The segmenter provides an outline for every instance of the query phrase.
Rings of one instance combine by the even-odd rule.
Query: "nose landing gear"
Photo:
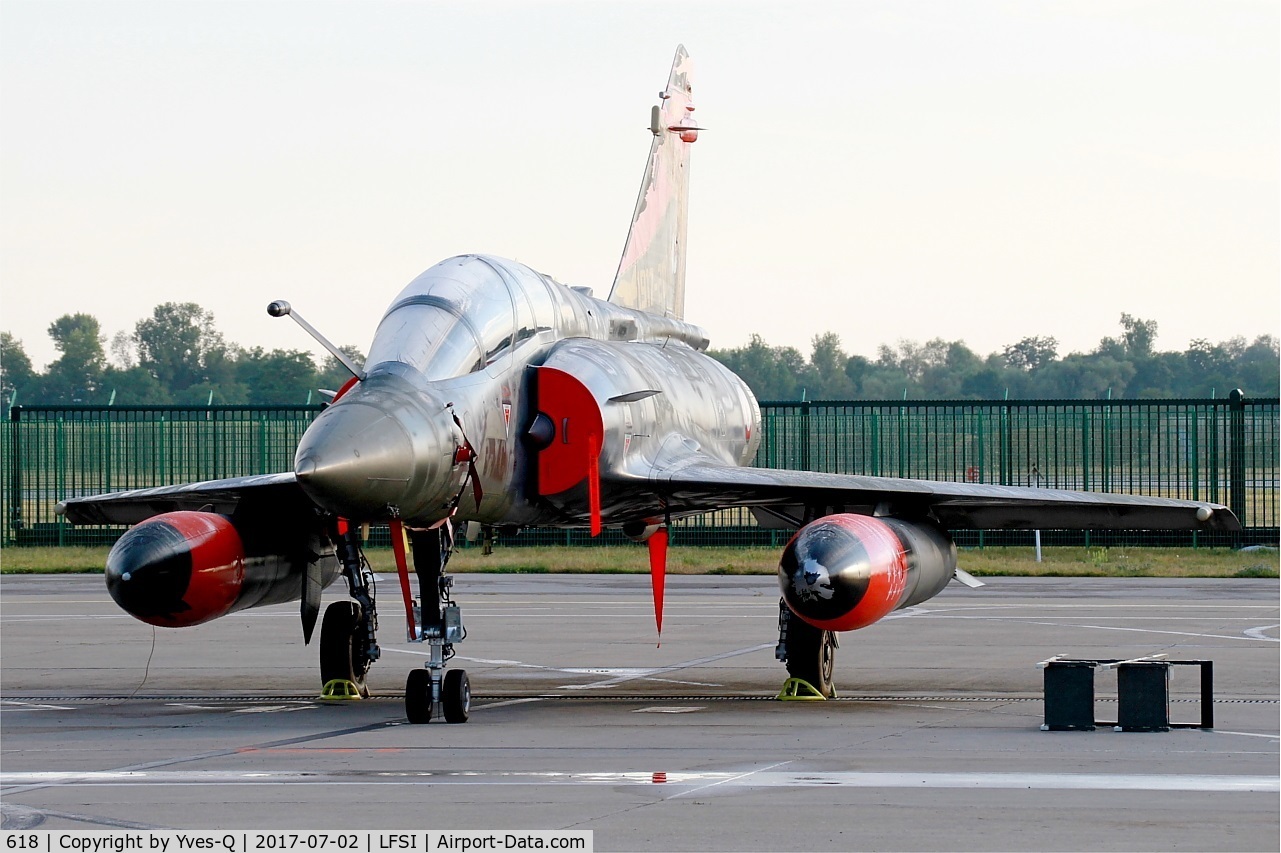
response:
[[[417,637],[410,640],[429,644],[429,657],[423,668],[410,672],[406,683],[405,706],[408,722],[415,724],[426,723],[442,714],[447,723],[462,723],[467,721],[470,711],[471,694],[469,681],[464,670],[445,671],[447,661],[454,656],[453,644],[462,641],[466,636],[459,607],[450,596],[453,579],[443,572],[453,548],[452,531],[447,523],[433,529],[410,531],[410,540],[415,571],[418,575],[420,602],[414,607]]]
[[[409,723],[420,724],[442,716],[449,723],[467,722],[470,713],[471,689],[465,670],[446,671],[446,664],[454,655],[454,645],[465,638],[460,609],[449,594],[454,580],[443,571],[453,548],[452,531],[447,523],[433,529],[408,531],[421,600],[409,603],[407,569],[404,549],[397,548],[398,565],[412,616],[410,642],[428,644],[430,654],[423,668],[410,672],[405,687],[405,710]],[[351,700],[369,697],[366,674],[381,652],[376,639],[378,625],[373,572],[362,555],[356,530],[341,528],[335,539],[352,600],[335,602],[326,609],[321,627],[320,656],[323,700]],[[393,521],[392,537],[404,537],[404,527]]]

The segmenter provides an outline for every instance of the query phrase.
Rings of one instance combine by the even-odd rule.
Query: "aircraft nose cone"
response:
[[[344,518],[361,519],[387,516],[389,507],[400,508],[404,504],[415,469],[415,456],[412,438],[399,420],[377,407],[353,401],[326,409],[305,433],[295,456],[295,474],[303,490],[320,505]]]

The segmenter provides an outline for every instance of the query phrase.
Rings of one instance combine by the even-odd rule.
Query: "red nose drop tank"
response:
[[[109,553],[106,565],[106,581],[109,593],[120,607],[143,622],[162,627],[183,627],[203,623],[223,615],[232,609],[241,593],[245,572],[245,553],[240,535],[227,516],[204,512],[179,511],[159,515],[137,525],[125,533]]]
[[[792,612],[808,623],[822,630],[847,631],[869,626],[896,609],[923,601],[942,591],[956,570],[955,546],[945,532],[931,524],[853,514],[841,514],[823,517],[801,528],[783,552],[778,571],[782,596]]]

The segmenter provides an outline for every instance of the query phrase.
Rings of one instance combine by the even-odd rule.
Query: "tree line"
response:
[[[838,334],[830,332],[814,336],[808,360],[796,348],[771,346],[755,334],[744,347],[711,351],[711,355],[743,377],[760,400],[1012,399],[1197,398],[1222,397],[1237,387],[1252,397],[1276,397],[1281,389],[1281,359],[1276,336],[1262,335],[1250,343],[1240,336],[1217,344],[1198,338],[1183,352],[1156,350],[1157,322],[1121,314],[1119,336],[1103,338],[1091,352],[1060,355],[1055,337],[1029,336],[984,357],[959,340],[901,341],[895,346],[882,344],[875,359],[845,353]]]
[[[320,403],[319,389],[338,389],[351,375],[332,355],[318,366],[308,350],[247,348],[228,342],[215,328],[213,314],[194,303],[167,302],[155,307],[151,315],[137,322],[132,333],[120,332],[112,338],[109,357],[98,319],[82,312],[58,317],[47,330],[59,356],[43,373],[35,370],[20,341],[9,332],[0,333],[0,388],[5,408],[15,405],[178,405],[237,404],[272,405]],[[340,348],[359,365],[364,355],[353,346]]]
[[[1257,398],[1281,394],[1281,359],[1276,336],[1263,335],[1251,342],[1239,337],[1218,343],[1197,339],[1183,352],[1156,350],[1157,322],[1121,314],[1119,336],[1103,338],[1091,352],[1059,355],[1056,338],[1029,336],[983,357],[959,340],[900,341],[894,346],[882,344],[875,359],[846,353],[836,332],[815,335],[808,358],[795,348],[770,346],[757,334],[744,346],[708,353],[743,377],[759,399],[767,401],[821,400],[1062,398],[1066,399],[1221,397],[1236,387]],[[97,318],[83,312],[59,317],[47,329],[59,356],[43,373],[35,370],[19,339],[7,332],[0,333],[0,394],[5,412],[12,404],[181,405],[232,404],[278,405],[321,402],[320,389],[338,389],[350,376],[333,356],[318,366],[309,351],[239,347],[216,330],[212,313],[191,302],[160,304],[129,333],[116,333],[108,347]],[[341,347],[358,365],[365,356],[354,346]]]

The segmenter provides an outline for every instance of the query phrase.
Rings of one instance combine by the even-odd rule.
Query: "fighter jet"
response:
[[[327,607],[320,630],[320,671],[325,696],[366,696],[366,674],[380,655],[374,577],[362,552],[362,527],[389,524],[405,606],[407,639],[427,646],[427,661],[407,678],[405,705],[410,722],[467,720],[471,693],[465,671],[446,667],[465,631],[446,568],[460,523],[510,530],[533,526],[616,528],[649,547],[657,626],[660,635],[668,529],[673,519],[730,507],[750,507],[762,524],[797,530],[780,557],[779,660],[818,695],[831,695],[836,632],[855,630],[938,594],[960,572],[949,529],[1240,529],[1237,519],[1221,505],[1160,498],[751,468],[762,430],[758,403],[742,379],[705,354],[708,335],[684,318],[686,218],[690,150],[698,139],[688,54],[681,46],[649,121],[652,144],[621,260],[605,300],[506,258],[472,254],[445,259],[415,278],[391,302],[377,327],[364,366],[355,365],[317,333],[317,338],[346,363],[353,376],[304,432],[290,472],[127,491],[65,500],[59,510],[74,524],[132,524],[106,558],[107,591],[123,609],[152,626],[196,625],[241,609],[300,600],[303,634],[310,642],[325,587],[343,577],[350,597]],[[272,302],[269,314],[293,317],[315,334],[287,302]]]

